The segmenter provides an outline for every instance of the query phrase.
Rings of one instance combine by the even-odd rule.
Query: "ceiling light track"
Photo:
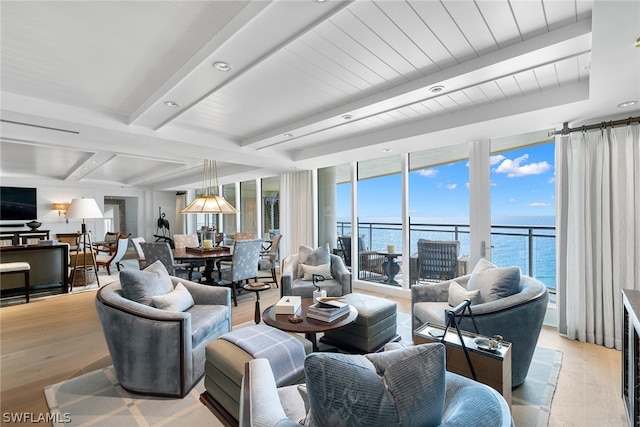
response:
[[[10,120],[2,119],[0,119],[0,122],[24,126],[37,128],[55,131],[69,133],[74,134],[78,134],[81,132],[65,129],[52,127],[34,124],[30,123],[14,121]]]

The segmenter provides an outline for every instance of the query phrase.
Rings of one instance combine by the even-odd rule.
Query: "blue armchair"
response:
[[[260,427],[309,425],[334,427],[408,425],[503,427],[513,426],[509,406],[501,395],[490,387],[467,378],[445,371],[444,345],[436,343],[365,355],[348,355],[333,353],[313,353],[305,359],[306,385],[277,388],[268,359],[253,359],[246,364],[241,392],[240,427]]]
[[[125,298],[120,281],[101,287],[96,296],[95,305],[118,381],[127,390],[142,394],[184,397],[204,374],[206,345],[231,330],[230,289],[208,286],[169,276],[173,288],[181,283],[193,298],[194,305],[185,311],[171,311]],[[139,275],[146,272],[137,270],[132,273]],[[148,289],[154,285],[149,284]]]
[[[501,335],[504,340],[512,343],[512,388],[522,384],[526,378],[546,312],[549,296],[546,286],[541,282],[529,276],[521,275],[517,293],[491,301],[471,305],[472,313],[478,329],[478,333],[485,336]],[[449,299],[450,283],[455,282],[466,289],[472,275],[465,275],[452,280],[433,284],[413,285],[411,289],[412,307],[412,331],[426,323],[446,324],[446,310],[450,308]],[[460,328],[467,331],[476,332],[467,313],[459,322]]]

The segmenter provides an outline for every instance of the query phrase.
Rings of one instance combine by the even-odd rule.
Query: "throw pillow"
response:
[[[310,410],[305,421],[305,425],[316,426],[342,426],[365,425],[369,426],[412,425],[434,426],[440,425],[443,413],[446,388],[445,379],[445,350],[441,343],[414,346],[402,349],[367,355],[350,355],[335,353],[313,353],[307,356],[305,363],[306,385]]]
[[[323,264],[318,266],[314,266],[303,264],[299,264],[303,271],[303,276],[302,280],[307,281],[313,281],[313,275],[320,275],[327,279],[332,279],[331,268],[330,270],[331,264],[329,263],[326,264]]]
[[[514,294],[518,292],[520,283],[520,270],[518,266],[501,268],[497,267],[482,257],[475,267],[470,276],[467,286],[467,291],[480,290],[480,302],[488,302],[497,300]]]
[[[152,296],[153,305],[157,308],[169,311],[181,312],[186,310],[193,306],[195,303],[192,296],[182,283],[178,283],[173,291],[164,295]]]
[[[454,307],[461,303],[466,299],[468,299],[471,301],[471,305],[478,304],[480,300],[480,290],[476,290],[470,291],[463,287],[455,281],[452,281],[449,286],[448,303],[450,306]]]
[[[304,274],[300,265],[302,264],[314,266],[330,263],[331,261],[329,245],[328,243],[315,249],[307,246],[301,245],[298,252],[298,261],[299,265],[298,270],[298,277],[302,278]]]
[[[143,270],[133,270],[123,269],[120,273],[120,281],[124,297],[142,304],[152,306],[152,296],[163,295],[173,291],[174,288],[169,275],[165,267],[159,260],[152,264]]]

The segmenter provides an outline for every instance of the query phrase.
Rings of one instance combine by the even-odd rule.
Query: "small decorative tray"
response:
[[[478,348],[487,351],[495,352],[499,351],[502,347],[502,343],[496,339],[484,338],[475,338],[474,341]]]

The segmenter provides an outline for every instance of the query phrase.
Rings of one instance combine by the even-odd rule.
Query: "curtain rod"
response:
[[[604,122],[589,125],[585,125],[573,128],[568,128],[568,122],[563,122],[563,129],[552,132],[550,136],[561,134],[566,135],[573,132],[590,130],[608,127],[612,127],[622,125],[630,125],[631,123],[638,122],[640,123],[640,115],[635,117],[630,117],[626,119],[622,119],[613,121],[602,121]]]

